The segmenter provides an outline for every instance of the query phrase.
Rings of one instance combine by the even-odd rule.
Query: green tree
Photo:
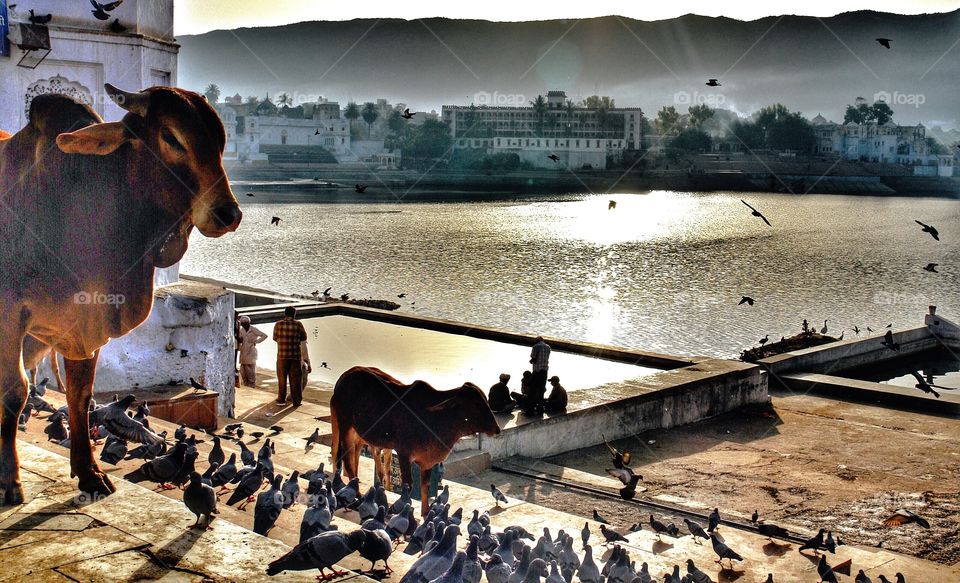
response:
[[[537,135],[539,136],[543,134],[544,117],[547,111],[547,103],[542,95],[538,95],[535,100],[529,101],[537,118]]]
[[[884,124],[891,120],[894,112],[885,101],[877,101],[872,105],[871,110],[873,118],[880,125]]]
[[[347,105],[344,110],[344,116],[349,122],[352,129],[353,124],[360,116],[360,109],[357,103],[350,101]]]
[[[710,150],[712,141],[709,135],[705,132],[699,129],[693,128],[687,128],[669,142],[670,147],[691,152],[706,152]]]
[[[365,102],[361,110],[361,116],[368,126],[368,140],[370,137],[372,128],[372,124],[376,121],[379,115],[376,106],[373,102]]]
[[[876,101],[870,106],[863,97],[857,97],[854,104],[846,106],[844,118],[844,123],[853,122],[859,124],[871,122],[875,122],[882,125],[886,123],[892,119],[894,112],[885,101]]]
[[[707,120],[713,117],[715,110],[704,104],[699,104],[688,107],[690,125],[699,130]]]
[[[449,126],[443,121],[428,119],[418,126],[412,126],[409,134],[402,147],[402,156],[405,164],[409,163],[418,167],[428,167],[436,164],[438,160],[443,158],[451,149],[452,139]]]
[[[767,147],[779,150],[790,150],[803,153],[811,152],[815,144],[816,139],[814,130],[810,122],[797,112],[789,112],[772,124],[767,133]]]
[[[659,110],[655,122],[658,132],[662,135],[676,135],[680,129],[680,115],[674,106],[664,106]]]
[[[292,98],[286,93],[282,93],[276,97],[276,104],[281,107],[285,110],[292,106],[293,102]]]
[[[736,120],[730,127],[730,132],[745,148],[752,149],[761,148],[765,146],[765,137],[763,129],[755,122],[747,120]]]
[[[248,105],[256,106],[259,102],[259,98],[255,96],[247,96],[245,102]]]
[[[583,102],[583,107],[587,109],[599,109],[601,106],[608,110],[615,108],[615,103],[613,99],[608,96],[591,95],[587,97]]]
[[[929,136],[924,139],[929,153],[935,155],[946,155],[951,152],[941,143],[931,136]]]
[[[221,93],[221,91],[217,84],[211,82],[205,89],[203,93],[207,100],[211,103],[218,103]]]

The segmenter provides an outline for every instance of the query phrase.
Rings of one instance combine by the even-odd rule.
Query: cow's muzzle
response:
[[[213,220],[215,229],[223,233],[236,231],[242,219],[242,212],[237,204],[233,203],[227,203],[212,209]]]

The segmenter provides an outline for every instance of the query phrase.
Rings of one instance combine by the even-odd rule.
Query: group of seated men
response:
[[[566,390],[561,386],[559,377],[555,375],[548,379],[552,387],[549,396],[545,398],[545,388],[539,388],[535,382],[531,371],[524,371],[521,381],[521,393],[510,391],[507,384],[511,376],[505,373],[501,374],[498,382],[491,387],[488,394],[488,399],[491,409],[495,413],[506,413],[518,408],[525,414],[530,416],[541,415],[545,412],[550,413],[565,412],[567,405],[568,399]]]

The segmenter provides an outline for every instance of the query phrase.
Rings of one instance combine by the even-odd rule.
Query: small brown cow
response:
[[[472,382],[448,391],[438,391],[425,382],[418,380],[407,386],[376,367],[353,367],[342,374],[336,383],[330,405],[333,437],[332,454],[334,466],[341,462],[348,477],[357,477],[360,445],[366,443],[373,447],[397,451],[403,484],[412,484],[411,463],[416,462],[421,471],[421,513],[426,514],[430,471],[437,464],[445,460],[455,443],[463,436],[478,433],[493,435],[500,434],[500,429],[482,391]]]
[[[17,421],[28,394],[24,369],[31,369],[51,349],[63,355],[71,435],[70,463],[82,491],[97,495],[108,495],[115,489],[94,460],[88,433],[88,412],[100,348],[111,338],[121,337],[146,319],[152,306],[154,269],[173,265],[183,257],[194,226],[205,236],[217,237],[236,230],[243,216],[227,181],[222,162],[226,134],[218,115],[200,94],[161,86],[131,94],[106,84],[107,94],[127,112],[122,121],[104,122],[91,107],[63,95],[39,95],[31,103],[29,124],[11,137],[0,139],[0,334],[0,387],[3,409],[0,424],[0,505],[23,503],[16,444]]]

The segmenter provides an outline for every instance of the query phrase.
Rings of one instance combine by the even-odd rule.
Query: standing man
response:
[[[274,325],[273,340],[277,342],[277,359],[278,395],[277,404],[284,405],[286,401],[287,385],[289,381],[293,406],[300,407],[302,397],[302,383],[301,342],[308,340],[304,325],[295,319],[296,309],[292,306],[287,306],[284,311],[284,319]]]
[[[256,375],[257,351],[256,345],[268,338],[267,335],[257,328],[252,326],[249,316],[242,316],[238,319],[240,324],[238,333],[239,345],[239,358],[242,383],[245,386],[252,387],[256,387]]]
[[[534,405],[534,413],[542,413],[544,409],[544,396],[546,392],[546,387],[548,372],[548,364],[551,348],[544,341],[542,337],[538,336],[532,348],[530,362],[532,365],[533,376],[531,397]]]

